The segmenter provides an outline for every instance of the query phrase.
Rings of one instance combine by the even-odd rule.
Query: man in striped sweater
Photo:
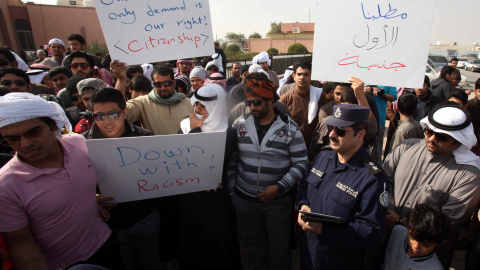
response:
[[[251,113],[238,118],[233,125],[236,130],[237,138],[237,149],[233,154],[228,166],[228,186],[237,218],[239,234],[248,252],[249,262],[252,269],[291,269],[291,259],[289,247],[291,232],[291,222],[292,206],[289,192],[302,177],[306,171],[308,164],[307,150],[303,136],[298,126],[292,119],[273,108],[275,87],[264,74],[257,73],[247,79],[245,92],[247,99],[244,104],[251,108]]]

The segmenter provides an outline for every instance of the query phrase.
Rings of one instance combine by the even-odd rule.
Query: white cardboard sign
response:
[[[351,75],[358,77],[368,84],[376,85],[416,88],[421,88],[423,84],[433,23],[436,0],[409,1],[397,0],[383,1],[379,0],[351,1],[332,1],[324,0],[318,2],[315,12],[315,29],[313,63],[312,78],[327,81],[346,82]]]
[[[226,137],[226,132],[217,132],[213,133],[201,133],[180,135],[154,136],[108,139],[88,140],[87,145],[90,157],[97,173],[99,186],[103,196],[115,197],[115,202],[125,202],[181,194],[217,188],[222,178],[222,174]]]
[[[214,54],[214,44],[209,5],[208,0],[95,0],[96,10],[112,59],[117,59],[130,65],[210,55]]]

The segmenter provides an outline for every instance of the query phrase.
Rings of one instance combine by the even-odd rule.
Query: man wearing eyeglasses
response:
[[[102,80],[95,78],[87,78],[89,79],[80,80],[77,84],[77,88],[79,96],[86,109],[86,111],[80,113],[81,119],[74,128],[73,131],[76,133],[82,133],[90,129],[94,122],[94,118],[92,114],[92,110],[91,106],[90,99],[96,91],[98,91],[103,88],[107,86],[105,84]]]
[[[297,204],[300,210],[342,218],[347,221],[342,225],[327,222],[311,221],[304,221],[305,214],[299,213],[298,222],[305,233],[302,236],[302,253],[305,269],[361,269],[366,249],[382,238],[382,229],[388,204],[388,180],[380,165],[368,154],[363,146],[370,113],[370,109],[356,104],[347,104],[333,106],[333,117],[329,118],[326,122],[330,131],[329,135],[331,150],[325,149],[313,161],[311,170],[306,177],[304,181],[300,183],[297,196]]]
[[[0,70],[0,84],[10,89],[11,92],[30,92],[30,80],[27,74],[23,70],[13,67],[7,67]]]
[[[190,99],[183,94],[176,92],[175,87],[174,74],[172,69],[166,66],[156,66],[152,73],[154,88],[148,95],[138,97],[127,102],[127,119],[133,122],[140,121],[143,127],[152,131],[154,135],[164,135],[177,134],[180,127],[180,122],[190,116],[191,108]],[[125,95],[124,91],[126,82],[125,64],[115,60],[111,64],[111,70],[118,79],[115,88],[120,91]]]
[[[92,74],[92,71],[94,67],[94,60],[90,56],[83,52],[79,51],[74,51],[73,53],[69,55],[70,63],[70,68],[74,76],[82,76],[88,78],[90,78]]]
[[[246,101],[244,105],[250,108],[250,113],[238,118],[232,126],[236,129],[237,143],[236,148],[230,160],[227,172],[228,176],[228,187],[236,213],[239,234],[248,253],[249,262],[252,269],[291,269],[291,258],[290,247],[292,206],[289,194],[291,190],[303,176],[307,169],[308,163],[307,150],[303,136],[297,124],[289,117],[273,107],[275,88],[272,82],[262,75],[262,77],[252,78],[247,77],[245,88]]]
[[[399,223],[405,224],[405,218],[416,205],[423,204],[430,204],[439,206],[447,215],[452,223],[452,229],[446,244],[437,249],[437,254],[444,267],[448,268],[453,254],[453,246],[460,227],[467,218],[469,218],[478,205],[480,193],[478,189],[480,170],[480,158],[469,151],[476,143],[476,138],[474,134],[470,116],[464,108],[450,104],[440,104],[431,111],[428,116],[420,121],[425,133],[425,139],[411,139],[403,141],[386,157],[384,164],[385,171],[394,188],[394,206],[388,212],[386,219],[387,228]]]

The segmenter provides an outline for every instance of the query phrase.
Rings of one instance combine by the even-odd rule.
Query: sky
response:
[[[316,2],[321,0],[299,0],[295,1],[289,0],[242,0],[238,1],[226,0],[209,0],[210,8],[215,39],[222,39],[227,32],[242,33],[247,37],[254,32],[258,32],[264,37],[269,30],[271,22],[282,22],[286,23],[299,22],[309,22],[309,17],[313,23],[313,8]],[[437,5],[435,11],[434,24],[430,41],[433,45],[439,41],[443,44],[452,44],[456,41],[458,45],[464,46],[468,46],[476,42],[480,43],[480,24],[478,18],[478,12],[480,9],[480,1],[476,0],[437,0]],[[56,0],[27,0],[40,4],[56,4]],[[347,19],[339,16],[339,20]],[[331,1],[341,1],[339,0],[328,0]]]

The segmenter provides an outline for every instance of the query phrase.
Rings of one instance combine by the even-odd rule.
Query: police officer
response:
[[[299,213],[298,222],[303,229],[302,258],[306,269],[361,269],[366,249],[372,244],[381,239],[387,207],[390,197],[388,193],[389,185],[386,176],[381,167],[364,149],[363,145],[370,109],[353,103],[346,105],[335,105],[333,108],[334,116],[327,120],[331,149],[325,149],[316,157],[306,178],[299,186],[297,201],[300,210],[338,217],[345,220],[344,225],[330,222],[305,221],[301,218],[306,214]]]

